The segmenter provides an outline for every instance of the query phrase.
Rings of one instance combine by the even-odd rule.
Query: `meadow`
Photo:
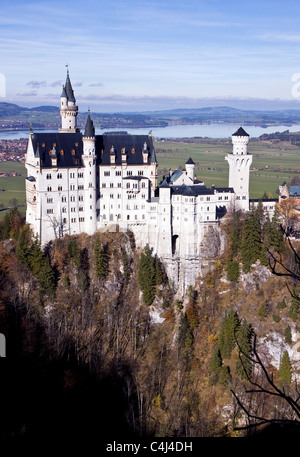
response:
[[[195,163],[195,174],[198,179],[205,182],[205,186],[228,187],[228,164],[225,159],[225,155],[232,152],[232,144],[230,139],[207,139],[197,138],[195,139],[185,139],[168,141],[164,140],[156,140],[154,144],[159,164],[158,170],[159,182],[165,175],[169,174],[169,170],[184,169],[186,160],[191,156]],[[269,196],[274,198],[278,197],[276,192],[278,188],[284,181],[289,182],[293,176],[300,176],[300,148],[290,143],[276,140],[266,141],[251,139],[248,146],[248,153],[254,155],[250,173],[250,198],[261,198],[265,193]],[[25,204],[25,182],[26,172],[24,164],[19,162],[2,162],[0,166],[0,172],[16,172],[21,176],[0,177],[0,189],[6,189],[0,191],[0,209],[9,206],[12,200],[16,199],[20,205]],[[0,220],[4,217],[5,211],[0,211]],[[19,209],[25,213],[25,206]]]
[[[184,169],[185,163],[190,156],[195,161],[195,174],[198,180],[204,181],[206,186],[227,187],[229,170],[227,161],[225,159],[225,155],[232,152],[232,145],[231,140],[225,139],[194,139],[195,143],[190,143],[191,140],[169,141],[156,141],[155,144],[159,166],[159,179],[168,174],[170,169],[173,171],[177,168]],[[248,153],[253,155],[253,160],[250,173],[250,198],[262,198],[264,193],[273,198],[279,197],[276,192],[278,188],[284,181],[289,182],[292,177],[296,175],[300,175],[300,148],[288,142],[276,141],[263,141],[256,139],[251,139],[248,146]]]

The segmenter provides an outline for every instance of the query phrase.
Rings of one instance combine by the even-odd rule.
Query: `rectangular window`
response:
[[[110,171],[104,171],[104,176],[110,176]]]

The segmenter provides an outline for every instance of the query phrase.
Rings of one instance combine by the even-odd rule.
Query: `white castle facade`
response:
[[[147,243],[163,261],[176,289],[182,292],[195,281],[195,277],[222,248],[222,238],[220,234],[220,219],[233,207],[249,211],[249,175],[252,158],[247,151],[249,136],[241,126],[232,136],[233,152],[226,157],[229,165],[229,188],[208,187],[194,178],[194,161],[190,158],[185,165],[185,171],[176,170],[163,180],[161,184],[157,183],[157,159],[151,135],[108,134],[97,135],[89,112],[83,135],[77,127],[77,107],[68,71],[62,93],[60,106],[61,126],[58,133],[30,133],[25,162],[27,171],[26,186],[26,201],[27,205],[26,220],[43,245],[55,238],[84,232],[91,235],[97,231],[113,230],[132,231],[135,237],[137,247],[143,248]],[[268,203],[271,210],[274,202]]]

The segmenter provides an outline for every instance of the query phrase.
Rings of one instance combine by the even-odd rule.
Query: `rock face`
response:
[[[179,296],[183,296],[189,286],[194,285],[198,275],[203,276],[203,274],[213,266],[216,259],[223,253],[226,242],[226,238],[225,234],[218,225],[211,225],[208,230],[206,230],[201,241],[193,253],[189,249],[189,254],[184,255],[184,250],[182,249],[178,255],[166,255],[161,258],[165,266],[168,277],[171,278],[173,287]]]

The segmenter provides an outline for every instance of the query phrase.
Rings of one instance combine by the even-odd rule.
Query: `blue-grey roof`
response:
[[[289,191],[289,195],[293,196],[296,195],[300,197],[300,186],[290,186]]]
[[[185,186],[187,185],[175,186],[174,185],[170,187],[172,192],[172,194],[179,195],[189,195],[193,196],[202,195],[211,195],[215,192],[213,190],[203,185],[197,185]]]
[[[33,133],[31,137],[35,156],[40,158],[40,163],[42,168],[52,168],[52,162],[51,158],[57,157],[57,167],[65,168],[74,167],[78,167],[83,165],[81,159],[83,151],[82,134],[80,133]]]
[[[82,159],[83,150],[82,133],[32,133],[31,135],[35,156],[40,158],[41,168],[51,168],[52,164],[51,157],[53,157],[53,144],[56,150],[57,158],[57,167],[65,168],[83,166]],[[144,143],[147,143],[148,165],[150,162],[154,147],[152,138],[147,135],[131,135],[127,134],[119,135],[110,134],[108,135],[95,135],[95,141],[96,153],[98,165],[110,165],[110,151],[112,146],[114,147],[115,159],[115,165],[122,165],[122,150],[124,147],[127,157],[127,165],[144,165],[143,155],[144,147]]]
[[[88,113],[88,115],[85,128],[84,135],[85,137],[89,137],[90,138],[95,136],[95,130],[93,122],[90,116],[90,113]]]
[[[96,151],[99,163],[99,165],[110,165],[110,151],[112,146],[114,147],[115,161],[116,165],[122,165],[122,149],[125,149],[125,153],[127,157],[127,165],[144,165],[143,158],[144,145],[146,142],[147,160],[147,164],[149,164],[153,155],[153,149],[154,149],[152,137],[147,135],[113,134],[109,134],[105,135],[96,135]]]
[[[68,101],[75,102],[75,98],[71,83],[69,75],[69,72],[67,72],[67,74],[65,86],[65,90],[68,100]]]
[[[181,170],[175,170],[172,174],[170,178],[170,182],[173,182],[177,180],[183,173]]]

